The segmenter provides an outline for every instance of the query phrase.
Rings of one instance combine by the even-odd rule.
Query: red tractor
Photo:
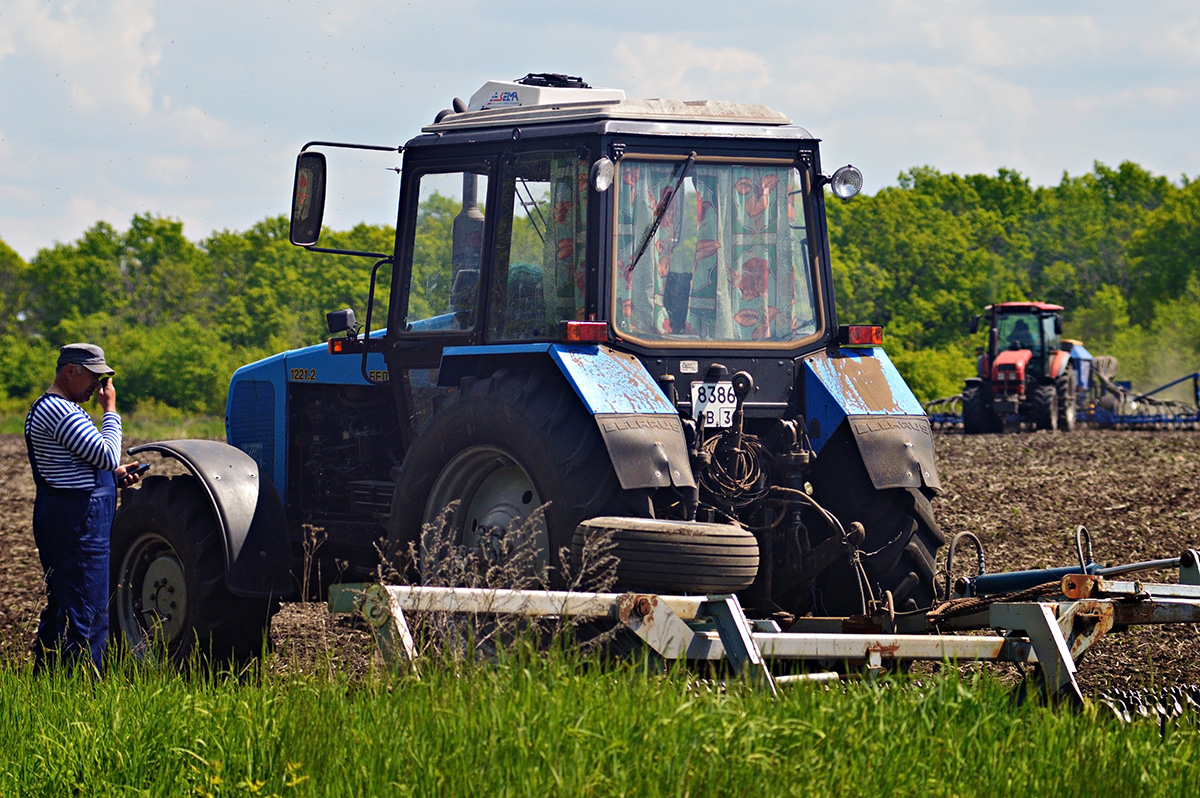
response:
[[[972,318],[970,329],[972,334],[977,333],[981,317],[991,320],[986,352],[981,348],[977,363],[978,376],[967,380],[962,396],[964,431],[968,434],[1000,432],[1007,426],[1030,421],[1037,429],[1070,431],[1076,425],[1076,376],[1071,364],[1069,351],[1063,350],[1061,306],[1039,302],[1008,302],[987,306],[983,315]]]

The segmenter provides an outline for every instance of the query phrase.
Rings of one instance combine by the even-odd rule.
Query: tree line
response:
[[[1118,356],[1122,378],[1144,387],[1200,368],[1200,186],[1184,177],[1177,183],[1127,162],[1114,169],[1098,163],[1088,175],[1063,177],[1058,186],[1034,187],[1016,171],[960,176],[921,166],[902,174],[897,185],[847,202],[828,200],[832,268],[841,322],[884,324],[885,346],[920,398],[954,394],[973,371],[975,349],[984,338],[967,334],[968,319],[992,302],[1033,299],[1065,305],[1066,337],[1081,339],[1092,353]],[[243,232],[221,231],[196,244],[183,236],[182,222],[146,213],[134,216],[127,232],[100,221],[76,240],[42,249],[27,263],[0,239],[0,400],[15,408],[49,385],[58,346],[83,339],[102,344],[117,370],[122,407],[159,408],[183,414],[222,415],[229,378],[236,367],[276,352],[324,340],[324,312],[342,307],[366,308],[370,260],[312,253],[289,244],[286,217],[267,218]],[[347,231],[324,232],[321,246],[390,253],[395,229],[364,224]],[[430,230],[448,229],[454,209],[442,202],[423,209]],[[423,243],[426,248],[449,247],[449,235]]]

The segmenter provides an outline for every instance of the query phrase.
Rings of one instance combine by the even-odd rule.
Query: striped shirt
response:
[[[92,490],[96,485],[96,474],[99,469],[111,471],[119,466],[122,441],[121,417],[115,412],[104,412],[100,431],[80,405],[61,396],[46,394],[33,405],[25,421],[25,432],[32,449],[31,455],[42,477],[51,487]]]

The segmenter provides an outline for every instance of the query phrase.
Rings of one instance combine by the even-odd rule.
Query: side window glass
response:
[[[585,308],[587,161],[574,151],[524,154],[506,164],[500,198],[505,215],[498,225],[497,243],[489,295],[488,339],[493,340],[536,340],[556,337],[560,320],[581,318]]]
[[[1060,336],[1055,332],[1054,317],[1046,317],[1042,319],[1043,336],[1048,350],[1055,351],[1060,348]]]
[[[467,330],[474,326],[483,249],[485,218],[484,200],[487,195],[487,175],[470,172],[430,173],[420,176],[418,208],[415,221],[409,297],[405,330],[413,332]]]

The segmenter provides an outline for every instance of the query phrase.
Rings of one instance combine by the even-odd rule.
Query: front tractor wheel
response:
[[[1059,417],[1058,392],[1055,385],[1051,383],[1038,384],[1034,389],[1032,397],[1032,412],[1035,429],[1057,431],[1059,427]]]
[[[962,392],[962,406],[964,434],[972,434],[993,433],[1002,431],[1002,423],[991,404],[991,392],[978,385],[970,385]]]
[[[184,665],[194,656],[216,662],[245,662],[262,652],[275,602],[265,598],[242,598],[227,591],[224,578],[224,540],[206,494],[194,478],[186,475],[169,478],[155,475],[144,480],[140,489],[126,490],[113,522],[110,565],[112,631],[117,643],[124,646],[139,659],[164,659]]]

